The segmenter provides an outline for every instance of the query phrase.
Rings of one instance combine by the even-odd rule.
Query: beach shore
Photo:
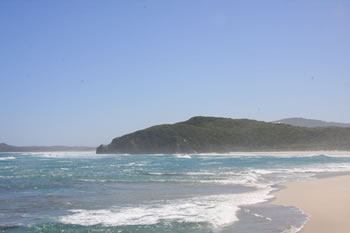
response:
[[[337,176],[339,177],[334,177],[297,183],[293,183],[285,184],[286,188],[276,193],[275,192],[276,199],[271,202],[275,204],[291,206],[295,206],[303,210],[307,214],[309,215],[309,220],[300,232],[303,233],[350,233],[350,176]]]
[[[198,154],[211,155],[219,155],[221,154],[226,155],[247,155],[272,156],[270,155],[294,156],[307,155],[305,156],[320,155],[339,156],[344,156],[344,155],[348,156],[350,155],[350,151],[318,151],[314,150],[316,151],[251,151],[247,152],[247,151],[236,152],[216,153],[215,152],[209,153],[200,153]]]

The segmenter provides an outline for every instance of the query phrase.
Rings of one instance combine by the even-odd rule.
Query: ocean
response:
[[[274,154],[261,156],[247,153],[241,155],[209,154],[153,155],[105,155],[92,152],[50,152],[46,153],[0,153],[0,232],[104,232],[133,233],[255,233],[291,233],[298,232],[309,218],[306,213],[294,207],[269,204],[274,192],[282,188],[281,183],[317,179],[322,177],[350,173],[350,154],[332,156],[319,154],[309,155],[301,155]]]

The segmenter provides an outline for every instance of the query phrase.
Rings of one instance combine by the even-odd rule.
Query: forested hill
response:
[[[246,119],[235,119],[215,117],[205,117],[197,116],[186,121],[173,124],[158,125],[113,139],[111,143],[107,145],[102,145],[97,148],[97,153],[119,153],[138,154],[177,153],[203,153],[216,152],[221,153],[239,151],[266,151],[299,150],[350,150],[350,128],[329,127],[325,128],[313,128],[299,127],[283,124],[270,123],[266,122]]]

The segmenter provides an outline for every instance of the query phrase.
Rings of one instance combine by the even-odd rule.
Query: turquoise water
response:
[[[153,232],[157,233],[174,232],[241,232],[270,232],[296,232],[305,222],[308,217],[297,208],[272,205],[267,202],[273,197],[271,193],[279,188],[278,184],[286,182],[313,179],[325,175],[333,175],[350,171],[350,155],[329,156],[323,155],[306,156],[302,155],[294,156],[282,155],[278,156],[234,155],[96,155],[92,152],[52,152],[48,153],[0,153],[0,232]]]

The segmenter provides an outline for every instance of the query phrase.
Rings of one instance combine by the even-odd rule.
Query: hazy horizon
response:
[[[350,123],[350,1],[219,1],[195,1],[141,1],[133,2],[111,1],[98,2],[74,1],[47,2],[43,1],[0,1],[0,27],[2,34],[0,38],[0,95],[1,107],[0,142],[21,146],[47,146],[56,145],[79,146],[95,146],[108,143],[115,137],[154,125],[182,121],[198,115],[273,121],[291,117],[299,117],[334,122]]]

